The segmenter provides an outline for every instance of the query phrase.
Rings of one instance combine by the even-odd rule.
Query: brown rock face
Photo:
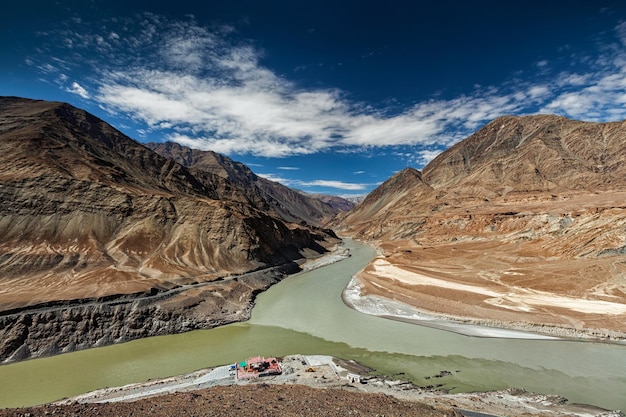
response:
[[[437,157],[420,173],[411,169],[396,174],[341,220],[338,231],[378,242],[391,266],[382,263],[372,264],[362,276],[364,291],[397,299],[432,312],[482,320],[487,323],[537,329],[544,324],[550,325],[553,332],[583,331],[599,337],[621,337],[626,331],[626,233],[626,123],[587,123],[554,116],[500,117]]]
[[[246,191],[222,176],[204,171],[194,171],[163,157],[127,137],[98,118],[66,104],[5,97],[0,99],[0,277],[0,312],[67,300],[77,300],[166,290],[191,283],[211,282],[225,276],[291,263],[295,260],[320,254],[337,241],[331,232],[284,220],[250,198]],[[24,339],[11,320],[0,322],[0,341],[9,332],[12,340]],[[3,350],[2,360],[12,353],[12,346]],[[251,291],[245,303],[254,296]]]

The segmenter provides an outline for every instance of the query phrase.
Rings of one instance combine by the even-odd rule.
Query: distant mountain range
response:
[[[337,240],[331,231],[318,227],[339,211],[331,205],[256,176],[247,167],[215,153],[196,151],[173,144],[150,145],[156,152],[124,135],[100,119],[67,104],[3,97],[0,101],[0,275],[2,282],[20,284],[9,297],[0,297],[0,309],[49,300],[130,292],[175,284],[179,279],[209,280],[231,273],[239,273],[279,264],[322,253]]]
[[[182,146],[176,143],[167,142],[165,143],[148,143],[144,145],[160,155],[174,161],[195,172],[210,173],[226,180],[234,186],[236,190],[245,194],[247,199],[257,207],[288,222],[304,222],[316,226],[321,226],[330,220],[340,211],[347,211],[355,205],[349,201],[339,197],[322,195],[309,195],[289,188],[279,183],[271,181],[256,175],[245,165],[220,154],[210,151],[203,151]]]

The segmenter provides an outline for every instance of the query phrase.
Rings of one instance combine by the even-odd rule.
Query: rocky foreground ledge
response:
[[[432,387],[418,387],[409,382],[376,375],[375,371],[354,362],[321,355],[293,355],[282,358],[282,375],[246,380],[236,380],[228,365],[161,380],[104,389],[52,404],[29,408],[0,410],[0,417],[15,416],[115,416],[147,415],[156,416],[184,415],[207,416],[348,416],[422,416],[426,417],[461,416],[537,416],[624,417],[620,411],[609,411],[589,406],[568,404],[566,399],[558,396],[533,394],[519,389],[475,394],[449,394]]]

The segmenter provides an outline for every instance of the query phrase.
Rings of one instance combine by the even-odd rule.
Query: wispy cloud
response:
[[[419,165],[424,166],[428,164],[430,162],[443,151],[443,149],[435,150],[424,149],[419,151],[418,150],[416,157],[416,161]]]
[[[299,170],[301,169],[298,167],[284,166],[280,166],[276,168],[282,170],[294,171]]]
[[[73,82],[71,86],[67,90],[68,92],[76,94],[85,99],[90,99],[91,96],[89,94],[86,89],[76,82]]]
[[[336,150],[421,145],[425,148],[418,156],[423,163],[433,158],[437,149],[447,146],[463,138],[482,125],[500,115],[548,112],[590,120],[613,120],[626,118],[626,24],[619,24],[612,33],[613,37],[594,57],[579,58],[578,71],[556,72],[547,60],[530,63],[527,70],[538,72],[526,79],[515,78],[505,85],[497,87],[476,86],[474,93],[447,99],[434,99],[414,104],[398,114],[388,115],[384,109],[375,109],[351,100],[341,91],[334,89],[304,89],[262,65],[263,53],[251,43],[238,40],[232,27],[201,27],[191,18],[185,21],[172,21],[149,13],[133,20],[104,22],[97,34],[84,22],[72,22],[75,27],[61,33],[56,51],[74,57],[72,62],[58,58],[48,60],[44,63],[32,60],[31,64],[45,74],[71,74],[64,79],[58,78],[64,89],[94,102],[113,113],[127,115],[150,131],[159,131],[170,140],[189,146],[229,154],[237,153],[276,157]],[[359,185],[327,181],[326,186],[348,189]],[[90,73],[89,77],[78,78],[77,74]],[[69,78],[80,80],[69,84]]]
[[[354,191],[359,191],[366,190],[370,184],[366,184],[352,183],[345,182],[332,180],[315,180],[313,181],[298,181],[302,186],[311,187],[326,187]]]
[[[365,191],[374,184],[357,183],[353,183],[334,180],[324,180],[320,179],[316,180],[311,180],[289,179],[274,174],[266,173],[268,174],[259,173],[258,175],[269,180],[280,183],[286,186],[296,188],[303,187],[314,188],[312,187],[331,188],[349,191]]]

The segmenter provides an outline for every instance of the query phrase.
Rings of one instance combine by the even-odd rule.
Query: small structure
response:
[[[347,378],[350,383],[361,383],[361,376],[357,374],[352,373],[348,373]]]
[[[282,373],[282,369],[277,359],[272,357],[268,358],[259,356],[255,357],[252,357],[245,361],[236,364],[236,379],[246,379],[274,375],[278,375]]]

